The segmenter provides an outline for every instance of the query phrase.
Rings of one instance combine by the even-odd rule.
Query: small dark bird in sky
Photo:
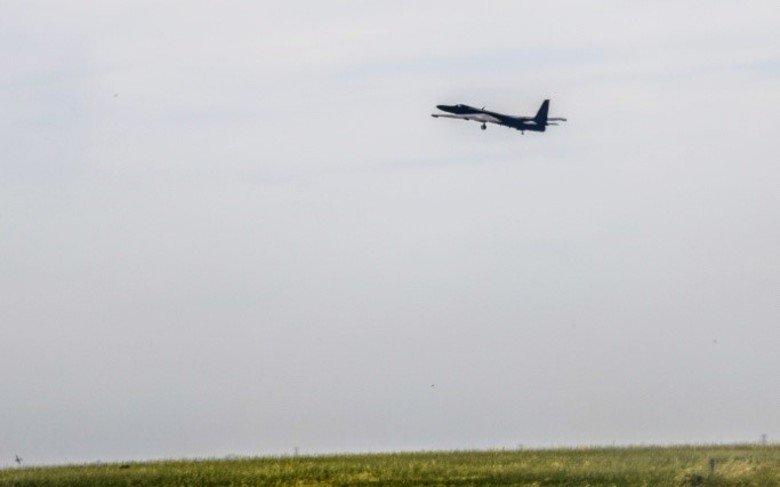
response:
[[[21,466],[23,460],[18,454],[16,455],[15,456],[15,461],[17,464],[17,465]]]

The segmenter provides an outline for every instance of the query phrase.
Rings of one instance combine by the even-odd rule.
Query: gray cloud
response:
[[[0,184],[0,391],[0,464],[10,464],[16,451],[32,463],[166,457],[307,452],[596,443],[734,441],[776,435],[777,413],[779,246],[775,121],[780,105],[776,76],[776,8],[772,1],[737,6],[676,2],[643,6],[497,3],[491,8],[465,3],[389,4],[142,3],[72,4],[4,4],[0,51],[2,180]],[[436,102],[466,102],[511,112],[531,112],[549,95],[554,113],[571,121],[538,137],[428,117]]]

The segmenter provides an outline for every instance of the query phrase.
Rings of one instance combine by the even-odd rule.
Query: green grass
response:
[[[567,449],[548,450],[435,452],[214,460],[148,462],[123,464],[101,464],[0,470],[0,486],[64,486],[87,485],[130,486],[167,485],[230,486],[257,485],[282,486],[340,486],[363,485],[425,486],[438,485],[509,485],[654,486],[663,485],[686,486],[780,486],[780,446],[745,446],[701,446]],[[715,461],[714,471],[710,470],[710,459]]]

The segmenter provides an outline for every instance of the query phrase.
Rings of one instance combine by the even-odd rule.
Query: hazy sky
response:
[[[29,464],[178,457],[330,452],[602,444],[748,441],[780,438],[780,59],[778,2],[466,2],[6,1],[0,7],[0,466],[11,465],[17,452]],[[466,103],[510,113],[531,114],[549,96],[552,116],[567,116],[570,122],[541,134],[429,117],[437,103]]]

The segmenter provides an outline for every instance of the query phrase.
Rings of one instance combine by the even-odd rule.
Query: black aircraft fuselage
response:
[[[549,100],[544,100],[536,115],[532,117],[524,116],[512,116],[469,106],[464,104],[452,105],[437,105],[438,109],[448,113],[449,114],[431,114],[435,118],[451,118],[476,121],[481,123],[481,128],[485,131],[487,123],[492,123],[516,129],[522,132],[526,131],[545,132],[547,125],[558,125],[555,123],[550,123],[550,121],[566,121],[565,118],[548,118],[549,104]]]

